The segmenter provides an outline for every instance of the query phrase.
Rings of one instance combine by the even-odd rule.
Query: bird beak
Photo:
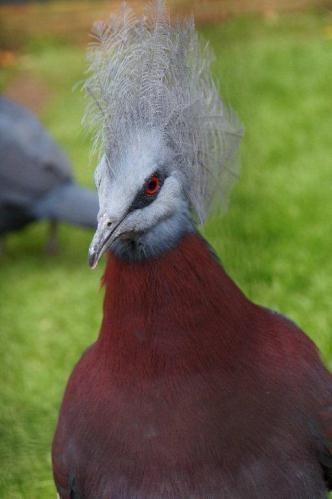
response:
[[[89,266],[93,269],[95,269],[101,257],[105,252],[111,245],[118,235],[114,233],[122,221],[122,220],[118,223],[110,223],[106,218],[101,218],[98,224],[97,229],[90,245],[88,255],[88,260]]]
[[[105,223],[104,221],[100,221],[89,248],[88,256],[88,260],[89,266],[93,269],[95,269],[101,257],[106,249],[106,245],[110,238],[112,233],[109,227]]]

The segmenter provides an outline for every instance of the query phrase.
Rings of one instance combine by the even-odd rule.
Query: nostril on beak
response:
[[[113,226],[116,222],[116,219],[108,214],[107,212],[102,212],[104,213],[99,214],[98,219],[98,224],[100,224],[100,227],[108,228]]]

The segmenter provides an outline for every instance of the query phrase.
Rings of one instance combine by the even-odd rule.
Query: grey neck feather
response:
[[[171,217],[164,220],[157,225],[153,227],[148,231],[140,234],[134,234],[130,237],[125,239],[117,239],[112,246],[111,252],[121,259],[132,262],[143,261],[152,258],[157,258],[166,252],[176,247],[179,243],[182,237],[187,233],[192,233],[196,230],[195,225],[187,207],[181,211],[176,213]]]

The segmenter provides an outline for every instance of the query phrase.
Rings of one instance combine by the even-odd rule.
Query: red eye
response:
[[[160,187],[160,180],[158,176],[156,175],[154,175],[150,177],[150,178],[146,183],[145,190],[145,194],[152,196],[156,194],[159,191]]]

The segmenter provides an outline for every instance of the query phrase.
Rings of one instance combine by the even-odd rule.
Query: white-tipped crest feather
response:
[[[89,50],[90,76],[84,86],[92,98],[86,117],[91,118],[96,132],[95,145],[105,153],[111,169],[116,167],[125,154],[129,137],[144,130],[158,130],[174,154],[172,160],[182,176],[184,190],[200,222],[204,221],[215,194],[219,192],[219,198],[224,200],[231,185],[237,175],[233,159],[242,134],[239,123],[231,111],[222,103],[211,74],[211,53],[207,46],[201,46],[192,18],[172,24],[162,0],[147,8],[142,18],[137,18],[124,3],[119,14],[111,17],[108,23],[96,23],[94,33],[96,41]]]

